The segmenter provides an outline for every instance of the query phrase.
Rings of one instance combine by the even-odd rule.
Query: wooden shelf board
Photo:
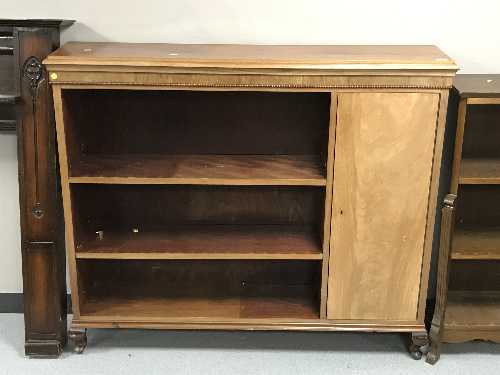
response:
[[[322,259],[322,250],[319,235],[311,228],[304,226],[274,225],[190,225],[173,227],[160,231],[146,231],[137,233],[129,232],[104,232],[103,240],[98,240],[97,237],[85,240],[78,244],[76,250],[76,257],[80,259],[278,259],[315,260]]]
[[[444,323],[445,329],[451,330],[456,329],[462,330],[467,329],[475,330],[482,329],[500,329],[500,291],[449,291]]]
[[[461,163],[461,168],[459,182],[461,184],[500,184],[500,158],[464,158]]]
[[[21,100],[21,97],[17,95],[1,94],[0,95],[0,104],[6,104],[10,105],[15,104]]]
[[[201,319],[206,318],[232,319],[236,320],[248,318],[274,318],[319,319],[319,302],[315,302],[311,292],[312,287],[304,286],[261,286],[259,291],[254,288],[247,294],[230,296],[218,295],[190,296],[188,291],[186,296],[159,297],[115,297],[89,298],[82,304],[81,311],[82,318],[117,319],[117,320],[131,318],[146,321],[157,318],[182,318],[183,320],[193,318]],[[260,290],[264,293],[259,295]]]
[[[453,237],[451,258],[457,260],[500,260],[500,227],[479,227],[475,228],[458,228],[456,229]]]
[[[382,332],[426,332],[424,323],[420,322],[391,321],[349,320],[332,320],[320,319],[316,316],[311,319],[306,319],[293,317],[279,318],[243,318],[233,319],[219,318],[167,317],[148,317],[146,321],[143,317],[104,317],[87,315],[72,319],[72,327],[77,328],[125,328],[203,330],[271,330],[275,331],[279,330],[318,331],[344,331],[353,332],[357,331]]]
[[[69,179],[70,183],[134,184],[194,184],[217,185],[291,185],[326,186],[326,179],[319,158],[313,155],[101,155],[99,156],[86,156],[72,166]]]

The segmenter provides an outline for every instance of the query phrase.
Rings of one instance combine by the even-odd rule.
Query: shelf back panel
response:
[[[460,185],[458,192],[456,222],[457,225],[464,228],[500,227],[500,186],[496,185]]]
[[[82,275],[80,285],[82,315],[99,316],[112,314],[116,317],[137,316],[190,318],[267,318],[291,317],[302,318],[318,318],[319,310],[318,292],[320,273],[320,264],[316,262],[273,261],[152,261],[80,260],[78,264],[79,274]]]
[[[462,150],[462,157],[471,159],[478,158],[500,158],[500,149],[499,145],[500,135],[500,105],[467,105],[467,113]]]
[[[76,239],[77,244],[83,240],[96,235],[96,231],[113,232],[130,232],[135,228],[140,231],[161,230],[172,226],[191,225],[292,225],[317,228],[318,238],[322,238],[321,228],[324,211],[325,189],[313,187],[236,187],[214,186],[150,185],[101,185],[101,184],[72,185],[72,200]]]
[[[292,92],[243,92],[221,91],[121,90],[104,89],[96,90],[78,90],[64,89],[63,100],[66,111],[72,113],[72,120],[65,125],[73,128],[66,133],[75,140],[68,140],[69,145],[73,144],[76,150],[70,150],[73,157],[80,153],[92,155],[97,154],[208,154],[255,155],[306,154],[325,155],[327,147],[330,104],[330,93]]]

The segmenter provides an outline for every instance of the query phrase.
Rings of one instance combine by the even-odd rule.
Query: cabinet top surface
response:
[[[500,75],[476,74],[461,74],[456,76],[453,84],[454,86],[462,97],[500,97]]]
[[[300,69],[378,69],[443,70],[456,70],[457,66],[452,60],[435,46],[357,45],[257,45],[215,44],[150,44],[69,42],[45,59],[45,65],[68,65],[160,67],[237,68]]]

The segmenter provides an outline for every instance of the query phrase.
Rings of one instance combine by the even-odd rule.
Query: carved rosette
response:
[[[28,58],[24,64],[23,69],[23,78],[28,81],[30,87],[32,98],[36,101],[37,91],[40,84],[43,79],[44,73],[43,65],[39,59],[33,56]]]

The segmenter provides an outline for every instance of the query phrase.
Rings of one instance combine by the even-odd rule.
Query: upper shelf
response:
[[[104,155],[83,157],[71,167],[70,183],[136,184],[181,184],[226,185],[281,185],[326,186],[326,180],[321,163],[318,157],[311,155],[143,155],[123,154],[121,155]]]
[[[456,71],[457,67],[453,61],[435,46],[425,45],[415,46],[379,45],[364,46],[334,45],[261,45],[211,44],[148,44],[118,43],[91,43],[71,42],[66,44],[47,58],[44,63],[48,65],[83,65],[106,66],[162,67],[252,69],[303,69],[307,70],[336,69],[362,70],[367,69],[399,69],[426,70],[431,69]]]

